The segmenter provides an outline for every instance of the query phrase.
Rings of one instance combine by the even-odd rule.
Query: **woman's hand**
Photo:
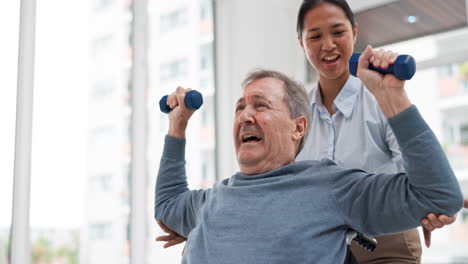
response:
[[[436,216],[435,214],[429,213],[422,221],[423,233],[426,247],[429,248],[431,244],[431,232],[438,228],[442,228],[446,225],[452,224],[456,219],[456,215],[452,217],[446,216],[447,215],[442,215]]]
[[[157,222],[161,229],[168,234],[168,235],[156,237],[155,241],[159,241],[168,242],[163,245],[163,248],[167,248],[184,242],[185,240],[186,242],[186,238],[173,231],[166,226],[165,226],[163,222],[159,220],[157,220]]]
[[[456,219],[456,215],[452,217],[446,216],[447,215],[442,215],[436,216],[435,214],[429,213],[426,217],[422,219],[423,231],[426,247],[429,248],[431,243],[431,232],[436,229],[444,227],[446,225],[452,224]],[[468,210],[468,199],[464,199],[464,208]]]

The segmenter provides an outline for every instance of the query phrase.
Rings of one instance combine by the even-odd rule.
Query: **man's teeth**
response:
[[[256,137],[253,135],[245,135],[241,138],[244,140],[246,140],[252,137]]]
[[[253,140],[257,141],[261,139],[260,138],[256,136],[251,134],[247,134],[247,135],[242,136],[242,141],[245,142],[250,141],[248,140]]]

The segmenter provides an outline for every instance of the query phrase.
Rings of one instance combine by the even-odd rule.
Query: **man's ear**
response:
[[[302,116],[295,118],[295,130],[293,134],[293,140],[299,142],[304,136],[307,130],[308,126],[307,122],[307,118],[305,116]]]

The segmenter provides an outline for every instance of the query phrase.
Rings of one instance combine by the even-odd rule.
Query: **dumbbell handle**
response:
[[[388,69],[377,68],[370,64],[369,65],[369,69],[376,71],[383,74],[392,74],[396,77],[401,80],[410,80],[414,75],[416,71],[416,65],[415,61],[413,57],[409,55],[399,55],[393,64],[389,65]],[[362,53],[354,53],[351,57],[349,63],[349,70],[352,75],[357,77],[357,71],[359,58]]]
[[[201,93],[195,90],[190,90],[185,96],[185,100],[184,100],[186,107],[190,109],[195,110],[199,109],[203,103],[203,97]],[[168,114],[172,109],[167,105],[167,101],[168,95],[164,95],[159,102],[159,104],[161,112]]]

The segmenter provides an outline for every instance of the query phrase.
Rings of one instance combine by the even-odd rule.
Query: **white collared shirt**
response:
[[[380,172],[391,173],[403,171],[403,162],[398,144],[375,98],[367,89],[358,78],[351,75],[334,101],[333,106],[335,113],[331,116],[323,104],[320,90],[317,85],[309,92],[312,114],[308,137],[305,142],[303,149],[296,159],[297,161],[304,160],[319,160],[325,158],[333,160],[340,166],[347,168],[355,168],[362,169],[370,173],[376,173]]]

